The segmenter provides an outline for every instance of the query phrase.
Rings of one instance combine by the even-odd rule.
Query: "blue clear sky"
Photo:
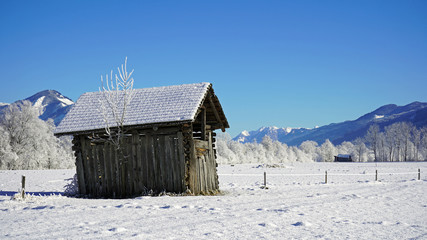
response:
[[[54,89],[75,101],[84,92],[97,91],[100,84],[100,76],[117,67],[128,57],[128,66],[134,68],[135,87],[140,88],[199,82],[212,82],[231,126],[229,133],[233,136],[243,130],[254,130],[262,126],[295,127],[311,127],[354,119],[385,104],[392,103],[402,105],[415,101],[427,102],[427,0],[388,1],[368,0],[357,1],[227,1],[0,1],[0,65],[2,76],[0,91],[0,102],[10,102],[28,97],[41,90]]]

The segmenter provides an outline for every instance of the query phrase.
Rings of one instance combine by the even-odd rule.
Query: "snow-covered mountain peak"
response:
[[[34,107],[38,109],[40,119],[45,120],[49,119],[49,118],[53,119],[56,126],[60,122],[73,105],[74,103],[72,100],[64,96],[60,93],[54,90],[44,90],[33,95],[23,100],[25,100],[30,101]],[[0,104],[0,111],[8,106],[10,104]],[[19,100],[15,102],[15,103],[24,101],[22,100]]]
[[[287,128],[283,128],[287,134],[288,133],[289,133],[294,129],[290,127],[285,127]]]
[[[249,132],[246,130],[245,130],[241,132],[241,135],[245,136],[249,136]]]
[[[303,128],[299,128],[285,127],[281,128],[274,126],[270,126],[272,127],[262,127],[257,130],[253,131],[243,131],[237,136],[232,140],[234,140],[240,142],[261,142],[264,136],[269,136],[272,140],[281,141],[288,135],[292,135],[293,133],[300,132],[304,132],[308,130],[309,129]]]

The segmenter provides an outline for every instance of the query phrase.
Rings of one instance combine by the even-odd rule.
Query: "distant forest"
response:
[[[218,162],[222,164],[257,163],[273,163],[302,162],[329,162],[334,161],[334,156],[341,154],[348,154],[352,156],[353,161],[362,162],[375,161],[379,162],[390,161],[427,161],[427,127],[417,128],[410,123],[404,122],[398,122],[390,125],[381,130],[378,125],[371,125],[365,136],[352,142],[343,142],[342,144],[335,146],[328,140],[320,145],[316,142],[312,141],[304,141],[300,146],[289,146],[283,143],[277,141],[273,141],[270,137],[265,136],[261,143],[242,143],[232,140],[228,134],[220,134],[217,140]]]

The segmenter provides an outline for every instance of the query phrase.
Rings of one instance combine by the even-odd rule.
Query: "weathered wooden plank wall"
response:
[[[180,193],[190,190],[192,194],[216,194],[219,190],[217,173],[216,154],[214,149],[215,141],[215,134],[210,129],[205,132],[193,132],[192,127],[188,126],[181,131],[175,128],[160,129],[151,131],[135,130],[123,140],[123,147],[120,151],[112,144],[105,140],[88,136],[75,136],[73,141],[76,158],[77,173],[80,193],[94,197],[121,198],[144,194],[151,190],[158,193],[162,191]]]
[[[77,173],[79,181],[79,189],[80,193],[89,195],[93,197],[106,197],[119,198],[140,195],[147,191],[152,190],[155,192],[165,191],[179,193],[185,192],[186,188],[184,177],[185,175],[185,169],[183,138],[182,133],[177,131],[160,131],[145,133],[135,131],[123,140],[123,151],[118,151],[115,146],[107,141],[94,140],[87,136],[75,136],[74,145],[76,160]]]

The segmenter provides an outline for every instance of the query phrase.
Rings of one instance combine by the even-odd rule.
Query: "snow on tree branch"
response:
[[[120,142],[122,137],[126,114],[129,105],[135,93],[133,87],[134,79],[132,78],[133,70],[129,73],[127,71],[127,56],[124,64],[117,68],[118,74],[113,74],[112,69],[109,76],[108,73],[105,78],[105,84],[102,75],[101,78],[101,86],[98,90],[102,93],[102,97],[99,101],[101,105],[99,110],[102,114],[105,125],[105,130],[111,142],[119,149],[121,144]]]

